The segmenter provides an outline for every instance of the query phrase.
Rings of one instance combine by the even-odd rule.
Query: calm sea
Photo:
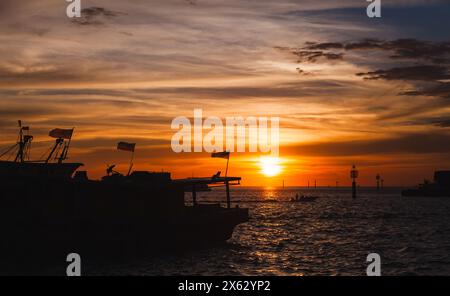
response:
[[[380,194],[373,189],[360,189],[358,199],[351,199],[349,188],[320,188],[316,189],[294,188],[237,188],[232,190],[232,197],[239,205],[250,209],[251,221],[237,227],[231,240],[222,246],[210,249],[195,250],[179,254],[161,255],[156,258],[147,260],[138,265],[129,266],[125,265],[109,266],[84,271],[89,274],[134,275],[303,275],[307,276],[322,275],[365,275],[367,266],[366,258],[369,253],[378,253],[381,257],[381,270],[383,275],[450,275],[450,198],[404,198],[400,196],[400,188],[384,188]],[[224,199],[224,193],[221,189],[200,194],[200,200],[214,202]],[[297,203],[287,202],[297,194],[320,196],[314,203]]]

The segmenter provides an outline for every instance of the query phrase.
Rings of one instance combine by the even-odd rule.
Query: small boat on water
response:
[[[450,171],[436,171],[434,174],[434,182],[430,182],[426,179],[423,184],[419,184],[417,188],[411,189],[407,189],[402,191],[402,196],[409,197],[417,196],[418,197],[450,197]]]
[[[320,197],[314,196],[307,196],[303,195],[299,196],[300,195],[296,194],[296,197],[291,199],[292,202],[313,202],[317,199]]]

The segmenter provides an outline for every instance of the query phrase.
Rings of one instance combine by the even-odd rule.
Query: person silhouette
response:
[[[212,176],[212,180],[216,180],[216,179],[220,178],[221,172],[222,171],[218,171],[217,173]]]

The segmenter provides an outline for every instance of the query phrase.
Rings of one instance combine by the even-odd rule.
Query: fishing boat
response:
[[[0,155],[0,157],[9,156],[13,155],[13,160],[9,161],[4,161],[0,160],[0,178],[3,182],[20,179],[34,178],[70,178],[79,167],[84,165],[81,163],[68,163],[64,162],[67,158],[71,140],[73,129],[69,130],[55,129],[50,131],[49,135],[56,139],[54,144],[45,160],[30,160],[30,153],[33,136],[28,134],[29,130],[29,126],[22,126],[22,122],[18,121],[19,129],[18,140],[15,144]]]
[[[56,265],[65,269],[66,263],[65,258],[70,253],[79,253],[84,262],[92,262],[115,259],[129,263],[158,253],[183,250],[199,247],[210,247],[224,242],[230,239],[236,226],[249,220],[248,208],[231,207],[230,186],[240,185],[240,177],[216,177],[192,178],[173,180],[169,172],[132,171],[132,160],[128,172],[124,174],[116,171],[114,165],[108,166],[105,176],[98,180],[89,179],[87,172],[78,170],[83,164],[64,162],[67,158],[73,131],[58,129],[51,131],[49,135],[57,139],[46,159],[42,161],[30,161],[30,144],[33,136],[28,135],[29,128],[20,123],[19,138],[16,145],[14,159],[0,162],[0,230],[2,237],[0,248],[0,273],[9,273],[11,269],[20,266],[18,273],[25,271],[23,264],[40,269],[48,265]],[[199,192],[223,185],[226,189],[226,206],[200,204],[197,199]],[[133,160],[135,146],[120,142],[117,149],[131,151]],[[185,191],[192,192],[192,203],[185,200]],[[9,152],[15,151],[12,147]]]
[[[299,196],[297,193],[294,199],[293,197],[291,200],[293,202],[313,202],[319,198],[320,197],[314,196],[307,196],[303,195]]]

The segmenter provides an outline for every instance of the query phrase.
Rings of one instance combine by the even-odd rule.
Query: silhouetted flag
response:
[[[73,132],[73,129],[60,129],[56,128],[58,129],[54,129],[49,132],[49,136],[55,138],[59,138],[66,139],[70,140],[72,136]]]
[[[135,147],[136,143],[119,142],[116,149],[126,151],[133,152],[135,151]]]
[[[230,153],[231,152],[226,151],[224,152],[216,152],[211,154],[211,157],[214,158],[222,158],[229,159]]]

